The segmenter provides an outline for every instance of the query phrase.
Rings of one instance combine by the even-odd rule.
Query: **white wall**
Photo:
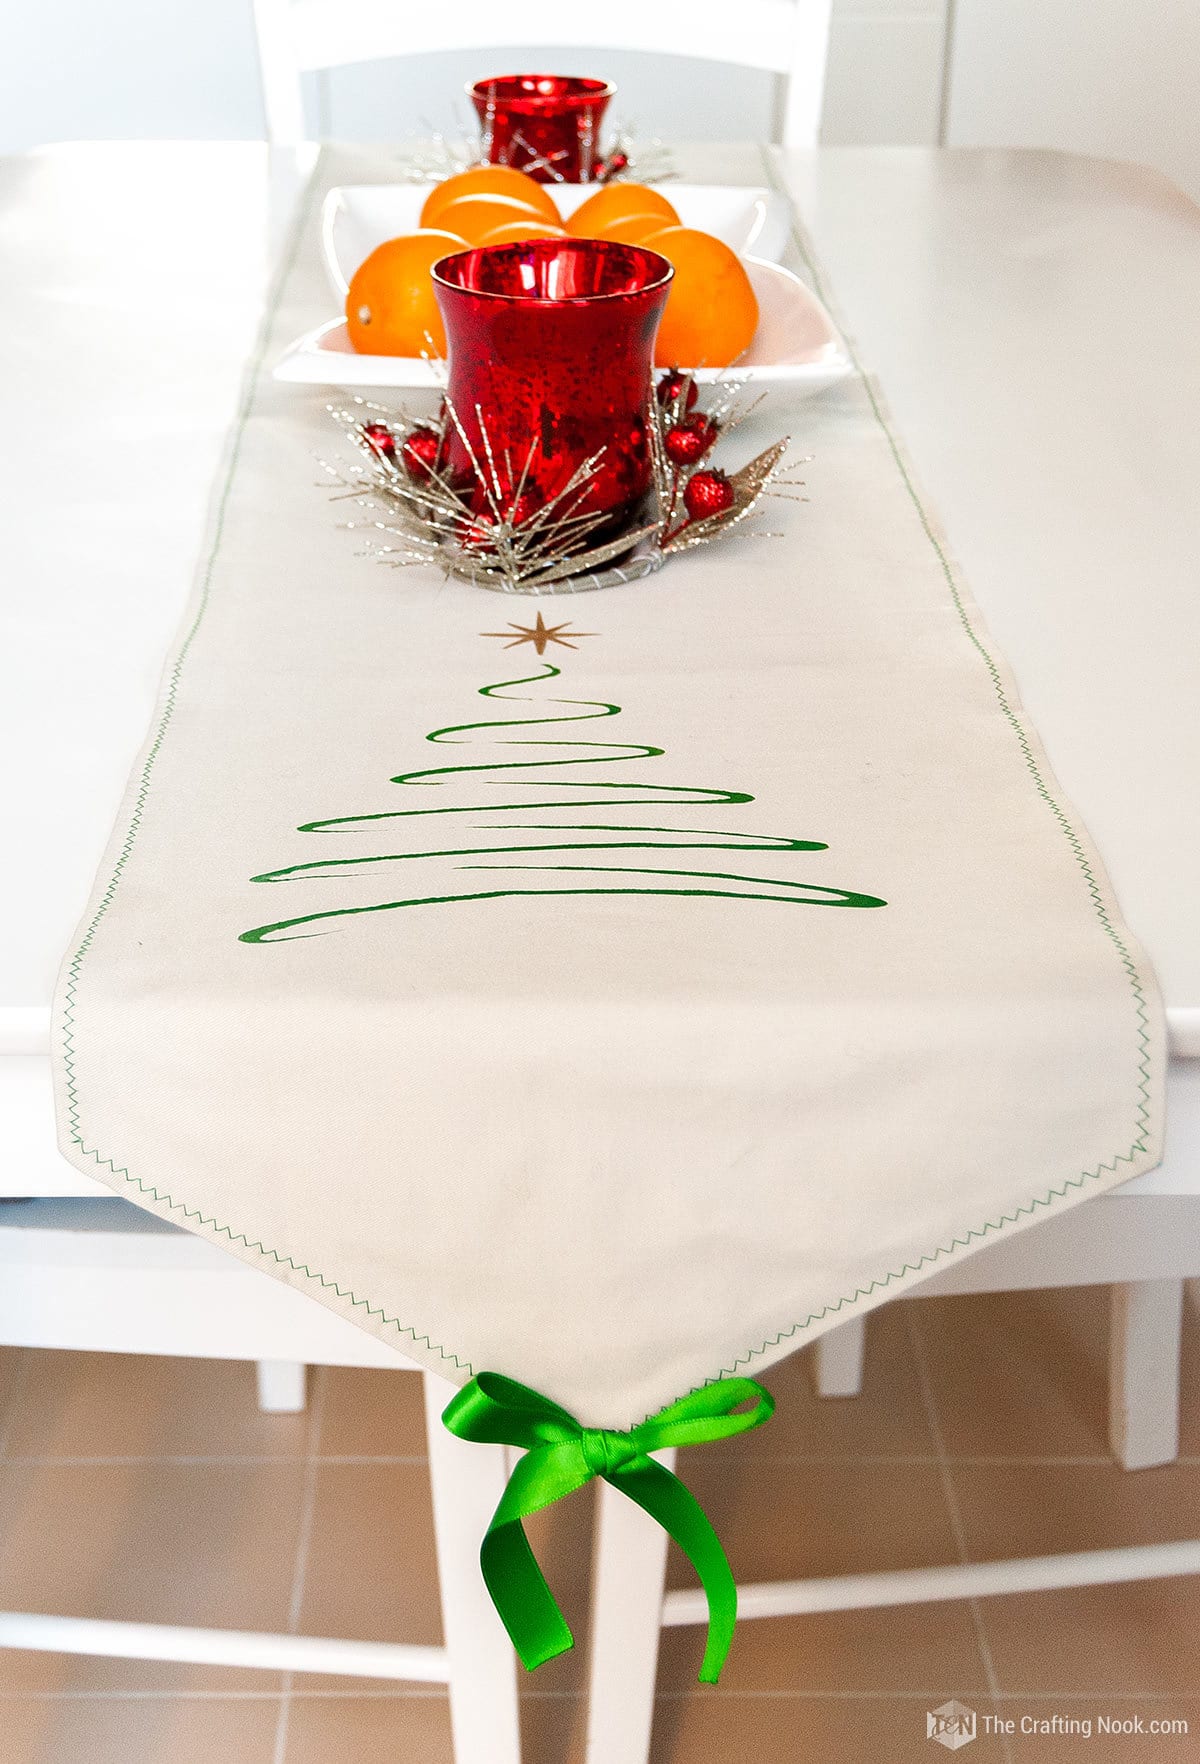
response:
[[[882,143],[893,144],[933,144],[939,141],[942,123],[947,14],[952,0],[835,0],[822,140],[830,144]]]
[[[947,140],[959,145],[1044,145],[1129,158],[1156,165],[1200,198],[1200,0],[954,0]],[[87,137],[255,138],[263,131],[249,0],[0,0],[0,152],[43,141]],[[947,0],[836,0],[824,135],[827,142],[930,142],[939,138]],[[686,61],[667,63],[616,52],[596,53],[588,63],[618,79],[618,110],[649,133],[717,139],[768,130],[772,96],[769,76]],[[454,126],[454,93],[492,59],[484,47],[478,55],[428,57],[411,64],[339,71],[313,103],[326,132],[353,138],[398,138],[424,120],[443,129]],[[403,4],[462,3],[466,0],[401,0]]]
[[[235,138],[260,136],[262,125],[250,0],[0,0],[0,149],[10,151],[44,141],[86,138]]]
[[[947,140],[958,145],[1042,145],[1152,164],[1200,199],[1200,0],[957,0],[952,59],[952,90]]]
[[[77,138],[251,138],[262,134],[250,0],[4,0],[0,2],[0,151],[13,151],[44,141]],[[917,141],[937,139],[945,0],[837,0],[825,132],[830,141]],[[643,132],[695,139],[720,139],[769,132],[773,98],[771,76],[692,62],[663,62],[619,52],[588,54],[588,67],[619,82],[618,115],[635,120]],[[443,129],[453,128],[455,97],[466,79],[493,69],[485,47],[478,55],[430,56],[416,62],[339,70],[312,98],[324,133],[359,139],[399,138],[424,122]],[[403,0],[406,4],[464,3],[460,0]]]

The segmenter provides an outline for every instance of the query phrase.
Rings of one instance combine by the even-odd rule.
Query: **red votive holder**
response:
[[[521,169],[540,182],[586,183],[593,181],[600,156],[599,141],[602,119],[615,89],[611,83],[596,79],[540,74],[499,76],[475,82],[466,88],[480,119],[484,160]]]
[[[497,514],[520,521],[553,504],[547,515],[630,516],[649,488],[651,473],[648,421],[654,342],[674,270],[664,256],[644,248],[599,240],[547,239],[458,253],[438,261],[431,274],[448,341],[449,474],[459,487],[474,485],[472,503],[486,519]],[[598,454],[600,459],[586,481],[566,494],[575,474]]]

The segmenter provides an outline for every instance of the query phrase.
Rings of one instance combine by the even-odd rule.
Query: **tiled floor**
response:
[[[440,1639],[418,1379],[403,1374],[324,1370],[311,1376],[309,1413],[293,1418],[258,1414],[250,1368],[214,1363],[0,1352],[0,1607],[419,1641]],[[1126,1476],[1111,1465],[1104,1445],[1105,1294],[1085,1291],[907,1303],[872,1318],[867,1388],[860,1400],[818,1403],[802,1356],[767,1375],[780,1407],[769,1428],[720,1448],[689,1451],[680,1467],[716,1522],[743,1580],[1079,1548],[1200,1533],[1200,1327],[1191,1319],[1185,1360],[1185,1458],[1169,1469]],[[900,1764],[944,1755],[926,1739],[926,1711],[956,1697],[979,1714],[971,1760],[1043,1764],[1200,1760],[1200,1580],[925,1607],[743,1623],[720,1688],[698,1688],[699,1630],[664,1634],[653,1764]],[[440,1693],[374,1683],[0,1652],[0,1764],[452,1764],[446,1703]],[[581,1650],[524,1684],[526,1764],[582,1764]],[[584,1495],[543,1518],[536,1546],[579,1634],[586,1605],[590,1502]],[[1099,1734],[1099,1717],[1187,1722],[1188,1735]],[[1014,1722],[1012,1737],[984,1731],[985,1715]],[[1053,1724],[1042,1734],[1022,1734],[1022,1717]],[[687,1566],[673,1562],[673,1583],[687,1584]]]

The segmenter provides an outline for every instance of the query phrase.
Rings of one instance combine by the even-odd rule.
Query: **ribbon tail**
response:
[[[737,1588],[724,1549],[708,1517],[688,1488],[672,1472],[644,1455],[611,1473],[607,1479],[654,1518],[685,1552],[698,1574],[708,1602],[709,1620],[704,1658],[698,1677],[701,1683],[717,1683],[733,1638],[737,1613]]]
[[[592,1478],[576,1443],[570,1443],[533,1449],[517,1463],[480,1548],[481,1569],[488,1591],[522,1664],[530,1671],[574,1647],[574,1639],[527,1540],[522,1520],[582,1486]]]

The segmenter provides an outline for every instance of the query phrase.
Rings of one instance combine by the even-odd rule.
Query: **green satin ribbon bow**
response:
[[[737,1589],[724,1550],[707,1516],[686,1486],[648,1454],[663,1449],[711,1442],[758,1427],[772,1415],[775,1401],[763,1387],[744,1377],[715,1382],[670,1405],[628,1432],[585,1428],[565,1410],[533,1390],[499,1374],[483,1372],[457,1393],[443,1413],[444,1425],[461,1439],[525,1448],[494,1514],[481,1548],[481,1568],[490,1594],[522,1663],[531,1670],[573,1647],[573,1637],[527,1542],[521,1521],[601,1476],[655,1518],[686,1553],[698,1573],[708,1601],[709,1627],[699,1681],[715,1684],[732,1640],[737,1615]],[[754,1407],[733,1412],[748,1402]]]

